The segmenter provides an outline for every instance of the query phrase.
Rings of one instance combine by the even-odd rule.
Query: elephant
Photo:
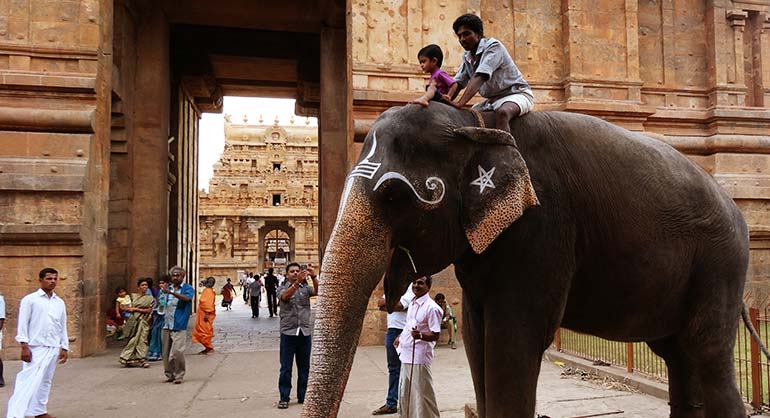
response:
[[[334,417],[337,413],[350,371],[369,298],[383,277],[389,311],[415,277],[438,272],[453,263],[463,294],[462,330],[480,418],[532,418],[535,414],[536,388],[542,357],[560,327],[616,341],[645,343],[667,363],[671,418],[743,418],[747,414],[734,379],[733,353],[749,257],[749,230],[737,205],[705,171],[666,143],[588,115],[554,111],[534,112],[510,121],[510,133],[485,127],[494,117],[433,102],[426,108],[414,104],[388,109],[371,125],[357,163],[346,178],[335,225],[323,257],[311,363],[310,381],[302,417]]]

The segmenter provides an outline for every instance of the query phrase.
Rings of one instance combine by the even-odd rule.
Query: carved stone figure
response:
[[[214,256],[218,258],[224,258],[232,256],[232,237],[229,231],[225,220],[223,219],[216,233],[214,240]]]

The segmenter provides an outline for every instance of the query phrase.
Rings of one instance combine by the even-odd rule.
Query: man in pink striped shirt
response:
[[[415,296],[408,309],[406,324],[401,334],[394,343],[398,351],[402,365],[400,374],[399,395],[399,417],[436,418],[440,417],[433,387],[431,368],[434,346],[439,338],[441,322],[443,311],[428,295],[433,281],[429,275],[413,280],[412,289]]]

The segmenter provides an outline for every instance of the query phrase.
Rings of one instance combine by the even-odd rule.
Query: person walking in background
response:
[[[387,330],[385,338],[385,344],[389,377],[388,391],[385,404],[372,412],[372,415],[377,415],[394,414],[398,412],[398,395],[401,364],[398,353],[394,345],[395,341],[402,332],[406,324],[407,310],[414,296],[410,285],[395,306],[394,312],[387,315]],[[384,294],[378,302],[379,311],[386,311],[386,299]]]
[[[161,296],[165,295],[162,291],[170,282],[170,277],[167,275],[163,275],[158,282],[158,292],[153,309],[152,327],[150,333],[150,338],[148,352],[148,361],[158,361],[162,359],[162,330],[164,325],[165,319],[164,320],[166,298]]]
[[[22,370],[17,374],[13,394],[8,402],[7,418],[23,418],[29,416],[40,418],[54,418],[47,411],[47,403],[57,362],[61,365],[67,361],[69,348],[68,340],[66,307],[64,301],[53,291],[58,281],[58,272],[52,268],[44,268],[39,273],[40,289],[26,296],[21,300],[19,308],[16,339],[21,345]]]
[[[248,305],[250,301],[249,298],[250,298],[249,285],[253,282],[255,278],[253,274],[250,271],[244,279],[241,287],[244,303]]]
[[[6,316],[6,307],[5,300],[2,294],[0,294],[0,353],[2,353],[2,346],[3,332],[4,324]],[[5,386],[2,357],[0,359],[0,388]]]
[[[172,382],[176,384],[182,384],[186,369],[184,351],[186,347],[188,321],[192,310],[192,302],[195,292],[192,286],[184,282],[186,271],[179,266],[175,266],[170,269],[171,283],[163,289],[161,297],[166,298],[166,309],[164,326],[162,330],[162,356],[164,364],[164,370],[166,377],[166,382]]]
[[[434,300],[442,309],[443,313],[441,325],[441,329],[447,329],[449,335],[448,344],[452,349],[456,349],[456,339],[457,325],[456,317],[454,316],[452,307],[446,300],[445,295],[441,293],[437,293],[434,298]]]
[[[279,286],[278,278],[273,274],[273,269],[269,268],[267,273],[264,277],[264,284],[266,292],[267,302],[268,307],[269,311],[269,315],[271,318],[278,315],[277,309],[278,307],[277,294],[277,290]]]
[[[147,357],[149,342],[150,320],[152,311],[152,307],[155,301],[153,297],[147,294],[150,284],[147,278],[137,280],[137,284],[139,292],[133,295],[131,306],[126,308],[130,314],[125,323],[124,328],[124,333],[129,340],[120,356],[119,361],[124,367],[140,366],[146,368],[150,366],[147,361]]]
[[[281,304],[280,315],[280,358],[279,389],[280,399],[277,406],[280,410],[288,408],[290,398],[292,371],[292,364],[296,358],[298,372],[296,393],[298,403],[303,404],[307,387],[310,363],[311,339],[312,334],[310,308],[310,297],[318,294],[318,282],[313,269],[301,270],[298,263],[292,262],[287,267],[287,279],[280,287],[277,292]],[[312,289],[306,284],[307,275],[311,277],[313,284]]]
[[[234,295],[237,296],[235,289],[231,282],[231,278],[227,278],[227,282],[226,283],[221,290],[221,293],[223,297],[222,303],[222,307],[226,307],[226,310],[230,311]]]
[[[201,294],[199,302],[196,323],[192,333],[192,341],[203,345],[204,349],[197,354],[211,354],[214,350],[212,340],[214,334],[213,323],[216,316],[215,301],[216,295],[213,289],[216,281],[214,277],[208,277],[203,281],[204,288]]]
[[[441,328],[442,309],[430,298],[429,291],[432,285],[432,276],[417,277],[413,282],[412,289],[415,296],[408,309],[405,327],[401,334],[394,343],[398,350],[402,365],[400,373],[399,394],[399,417],[437,418],[440,416],[436,401],[431,372],[435,344],[439,337]]]
[[[250,296],[250,302],[252,313],[252,318],[258,318],[261,299],[262,282],[259,277],[254,277],[252,282],[247,286]]]

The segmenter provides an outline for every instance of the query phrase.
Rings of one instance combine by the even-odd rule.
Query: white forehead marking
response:
[[[378,189],[381,184],[388,180],[393,179],[401,180],[408,185],[418,199],[422,202],[428,204],[436,204],[442,202],[445,192],[445,185],[442,179],[435,177],[428,177],[425,182],[426,187],[430,190],[436,190],[440,185],[441,189],[441,193],[436,199],[430,200],[426,200],[419,195],[415,188],[407,178],[401,174],[396,172],[387,172],[378,180],[373,189],[373,191]]]
[[[364,177],[368,179],[372,179],[375,174],[381,166],[381,163],[374,163],[369,160],[374,154],[377,146],[376,130],[373,134],[373,143],[369,153],[367,155],[359,164],[355,166],[349,175],[349,177]]]

